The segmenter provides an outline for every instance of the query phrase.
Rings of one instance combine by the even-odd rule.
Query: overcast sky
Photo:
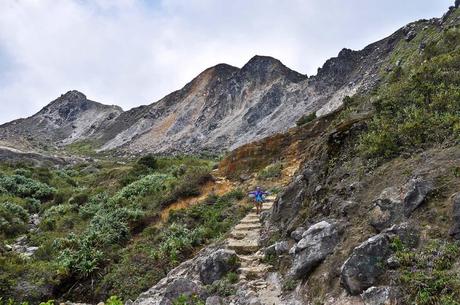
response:
[[[419,19],[441,16],[454,1],[450,0],[233,0],[6,0],[0,0],[0,123],[31,115],[62,93],[74,89],[84,92],[88,98],[107,104],[117,104],[126,109],[153,102],[174,90],[179,89],[204,69],[219,63],[226,63],[240,67],[256,54],[276,57],[289,67],[302,73],[312,75],[329,58],[336,55],[343,47],[359,49],[390,34],[407,23]]]

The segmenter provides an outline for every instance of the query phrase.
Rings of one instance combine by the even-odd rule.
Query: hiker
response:
[[[249,195],[254,197],[254,200],[256,208],[256,213],[259,214],[260,214],[262,206],[262,204],[264,200],[264,196],[268,194],[267,192],[263,191],[260,187],[256,187],[256,190],[249,193]]]

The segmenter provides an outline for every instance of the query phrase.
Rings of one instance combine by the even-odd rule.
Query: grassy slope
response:
[[[241,197],[240,193],[232,192],[227,195],[208,198],[206,203],[184,210],[180,223],[172,215],[164,226],[157,227],[159,212],[177,199],[200,194],[200,185],[209,180],[213,161],[188,157],[145,159],[141,161],[128,163],[100,162],[78,165],[64,169],[34,168],[23,165],[1,165],[0,184],[1,189],[0,206],[0,293],[4,301],[8,298],[35,302],[57,297],[81,301],[100,301],[115,293],[124,298],[133,297],[148,288],[182,260],[188,257],[198,248],[223,234],[245,212],[235,204]],[[33,259],[26,259],[6,249],[4,245],[13,244],[16,237],[27,234],[30,245],[39,247]],[[39,213],[41,218],[40,231],[27,233],[27,218],[34,213]],[[20,192],[24,186],[38,190],[32,194]],[[220,215],[228,215],[226,219],[221,222]]]

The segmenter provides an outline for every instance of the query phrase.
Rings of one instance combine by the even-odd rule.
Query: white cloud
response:
[[[391,33],[399,27],[418,18],[441,15],[452,1],[411,0],[407,1],[331,0],[251,0],[162,0],[0,0],[0,108],[0,122],[31,115],[53,99],[68,90],[75,89],[82,91],[91,99],[105,103],[121,105],[125,109],[155,101],[173,90],[178,89],[207,67],[224,62],[240,67],[255,54],[271,55],[283,61],[286,65],[303,73],[313,74],[326,59],[337,54],[341,47],[360,48]]]

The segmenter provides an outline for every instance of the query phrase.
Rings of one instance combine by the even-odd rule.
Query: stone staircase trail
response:
[[[234,228],[227,241],[227,247],[237,253],[241,264],[238,270],[241,283],[245,283],[255,294],[260,302],[264,305],[275,305],[280,304],[279,296],[281,292],[278,286],[266,281],[267,274],[270,270],[271,266],[263,262],[264,255],[260,249],[260,238],[262,227],[260,216],[256,214],[255,206]],[[268,196],[262,206],[262,212],[267,211],[271,209],[275,198],[274,196]]]

